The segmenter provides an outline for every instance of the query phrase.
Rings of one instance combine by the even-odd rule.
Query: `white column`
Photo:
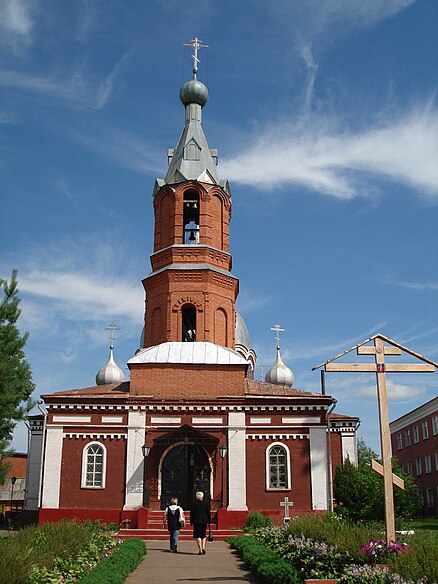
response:
[[[246,437],[245,412],[230,412],[228,418],[228,483],[229,487],[228,510],[247,510],[246,497]]]
[[[344,461],[348,458],[353,465],[357,466],[358,463],[357,454],[356,436],[349,433],[347,434],[341,434],[341,440],[342,460]]]
[[[40,475],[42,460],[42,458],[43,424],[39,426],[33,427],[31,426],[29,451],[28,454],[27,471],[26,490],[25,509],[34,511],[38,509],[40,485]]]
[[[141,448],[145,442],[145,428],[146,416],[145,412],[137,411],[130,411],[128,415],[128,430],[126,450],[126,471],[125,502],[124,509],[136,509],[142,506],[143,502],[144,474],[144,459]]]
[[[326,427],[310,427],[310,457],[311,479],[312,510],[327,510],[328,506],[327,485],[328,487],[327,458],[327,450]]]
[[[63,427],[55,427],[47,426],[46,441],[43,481],[42,508],[56,509],[59,508],[61,473],[61,467],[63,443]]]

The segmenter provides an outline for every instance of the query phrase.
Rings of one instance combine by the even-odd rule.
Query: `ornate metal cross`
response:
[[[104,330],[106,330],[110,331],[109,340],[110,340],[111,348],[115,347],[114,346],[115,337],[114,332],[120,330],[120,327],[118,327],[113,323],[112,323]]]
[[[285,329],[281,328],[279,324],[277,323],[273,326],[275,327],[271,327],[271,330],[276,332],[275,338],[277,342],[277,348],[280,348],[280,337],[279,333],[285,331]]]
[[[191,43],[185,43],[184,46],[194,47],[193,48],[193,53],[192,57],[194,62],[193,69],[193,73],[196,75],[198,71],[198,63],[200,62],[198,58],[198,50],[201,48],[208,48],[208,45],[202,44],[202,41],[196,37],[189,42]]]

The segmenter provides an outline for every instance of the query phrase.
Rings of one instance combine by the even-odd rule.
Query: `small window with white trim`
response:
[[[289,490],[291,482],[290,471],[290,455],[288,447],[281,443],[273,443],[268,448],[266,452],[266,465],[267,489],[272,490]]]
[[[401,450],[402,448],[402,435],[400,432],[397,436],[397,442],[398,450]]]
[[[106,449],[104,445],[98,442],[93,442],[86,445],[83,450],[82,467],[82,473],[81,488],[105,488],[106,460]]]
[[[428,426],[427,420],[422,422],[422,433],[423,439],[428,439],[429,435]]]

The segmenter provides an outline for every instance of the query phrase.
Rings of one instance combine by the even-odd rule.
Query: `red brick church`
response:
[[[202,111],[208,100],[208,88],[197,79],[197,51],[200,45],[195,38],[193,79],[184,84],[179,93],[185,112],[185,124],[176,148],[168,150],[169,165],[164,179],[157,179],[152,193],[155,217],[154,247],[151,256],[151,273],[142,281],[146,296],[143,343],[128,362],[130,381],[124,381],[124,375],[114,361],[112,345],[108,362],[96,375],[96,385],[43,395],[48,416],[35,416],[30,420],[32,437],[29,455],[27,510],[39,510],[39,521],[57,520],[63,517],[98,517],[119,523],[128,517],[132,526],[146,527],[151,511],[165,508],[171,496],[177,496],[184,508],[189,508],[198,489],[209,497],[219,527],[242,524],[248,512],[260,510],[280,520],[288,510],[283,501],[293,502],[292,514],[330,509],[330,476],[337,463],[348,457],[355,462],[357,418],[330,414],[336,401],[332,397],[293,388],[293,374],[281,359],[279,345],[275,362],[263,382],[254,380],[255,356],[244,321],[235,308],[240,283],[232,273],[232,259],[229,246],[229,224],[231,216],[231,198],[228,180],[220,179],[217,172],[218,152],[209,148],[202,126]]]

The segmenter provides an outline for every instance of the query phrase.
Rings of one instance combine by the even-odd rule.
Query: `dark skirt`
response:
[[[193,527],[193,538],[199,538],[203,539],[206,538],[206,534],[207,524],[205,523],[195,523]]]

